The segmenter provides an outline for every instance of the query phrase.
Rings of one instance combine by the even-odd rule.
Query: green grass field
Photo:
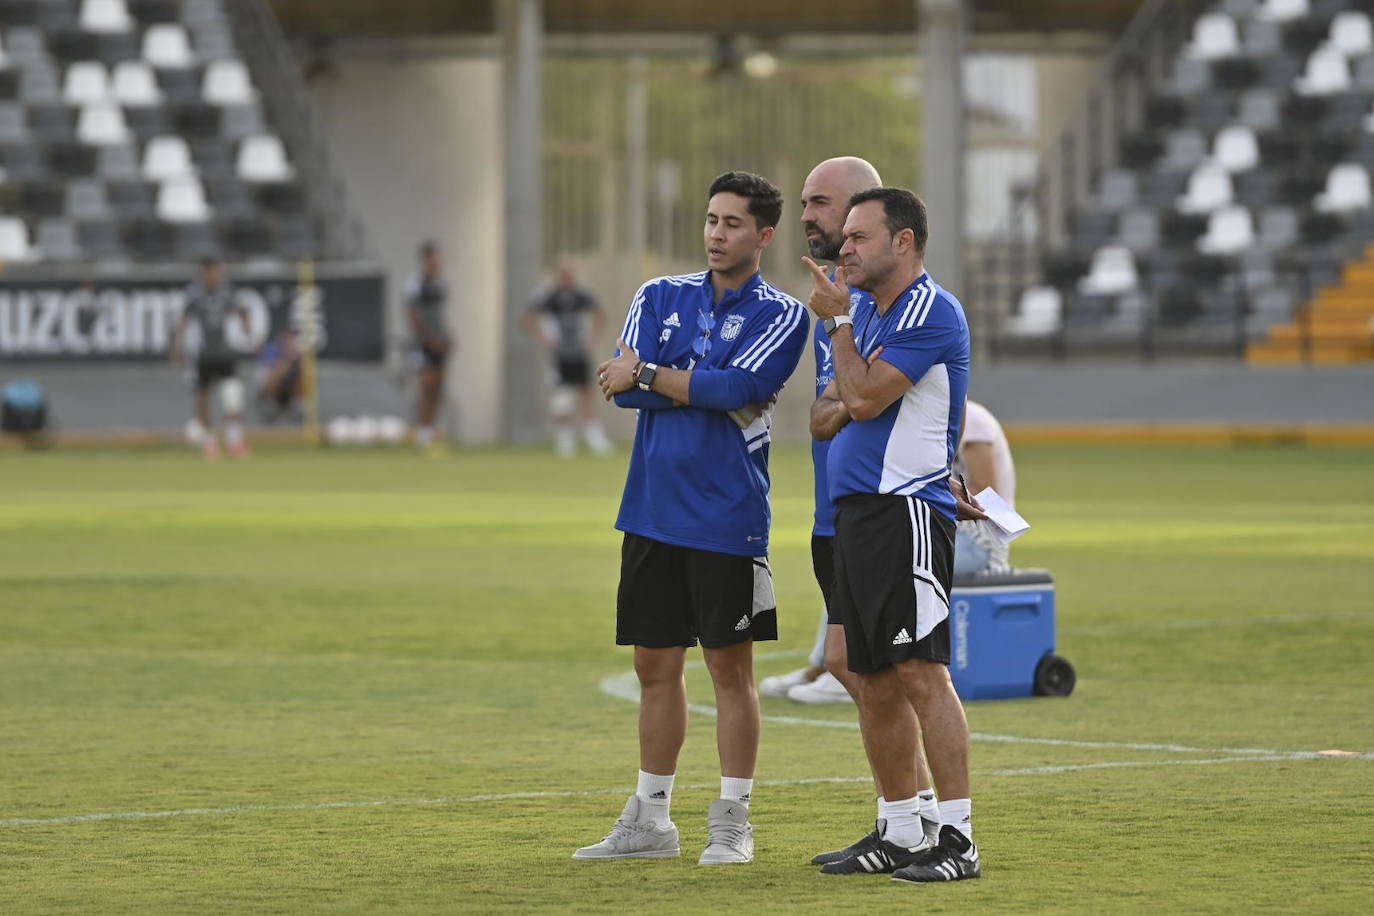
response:
[[[823,878],[806,861],[813,852],[850,842],[871,827],[873,807],[852,709],[764,701],[766,721],[753,813],[759,853],[750,867],[697,868],[706,808],[717,789],[712,719],[694,714],[673,808],[685,847],[678,861],[576,863],[570,851],[605,834],[632,785],[637,764],[633,705],[598,688],[630,667],[630,653],[611,644],[619,536],[612,529],[626,459],[559,461],[535,451],[472,451],[429,462],[410,453],[265,450],[248,462],[208,464],[183,451],[0,453],[0,912],[467,911],[827,913],[903,907],[926,912],[1368,913],[1374,894],[1374,452],[1349,448],[1020,448],[1021,508],[1035,527],[1013,552],[1017,565],[1050,567],[1058,581],[1059,649],[1079,670],[1072,698],[971,703],[976,834],[986,863],[983,881],[920,888],[871,877]],[[775,452],[774,562],[783,639],[760,648],[760,675],[796,668],[812,636],[820,603],[809,568],[810,465],[802,448]],[[709,681],[698,665],[688,675],[693,701],[710,703]],[[1316,757],[1325,748],[1362,752],[1363,758]]]

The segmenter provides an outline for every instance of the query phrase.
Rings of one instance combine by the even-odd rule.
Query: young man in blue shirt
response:
[[[947,669],[950,658],[949,613],[957,504],[949,479],[967,392],[970,358],[969,328],[960,303],[934,282],[923,266],[929,224],[924,204],[911,191],[878,187],[852,196],[835,281],[808,258],[814,282],[810,304],[831,340],[836,379],[813,408],[813,421],[826,396],[840,401],[851,419],[833,436],[827,462],[830,496],[836,501],[833,597],[845,630],[849,668],[857,677],[861,728],[870,762],[886,797],[880,804],[880,835],[870,847],[822,867],[824,874],[892,873],[895,879],[919,882],[969,879],[982,875],[977,851],[972,841],[967,722]],[[922,730],[929,766],[941,796],[939,842],[931,846],[924,834],[918,804],[916,754]],[[872,295],[851,307],[850,283]]]
[[[708,842],[698,864],[746,863],[753,859],[753,834],[748,815],[760,730],[759,706],[753,678],[752,642],[777,637],[776,611],[767,556],[770,521],[768,460],[772,402],[797,366],[810,324],[802,304],[764,282],[758,271],[762,253],[772,241],[783,203],[778,189],[760,176],[732,171],[717,178],[708,191],[705,238],[709,269],[696,274],[655,278],[642,286],[631,304],[616,356],[598,366],[598,380],[605,396],[638,411],[636,435],[617,528],[625,532],[617,604],[617,644],[633,646],[640,691],[640,769],[637,789],[606,839],[573,853],[577,859],[656,858],[679,855],[678,832],[670,817],[671,791],[687,725],[687,699],[683,675],[687,649],[700,641],[715,691],[722,794],[708,812]]]

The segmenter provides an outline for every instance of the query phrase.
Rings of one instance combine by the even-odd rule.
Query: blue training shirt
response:
[[[680,407],[661,394],[633,389],[614,396],[617,406],[638,409],[636,435],[616,528],[670,544],[745,556],[766,556],[771,521],[769,463],[771,408],[742,429],[728,413],[774,398],[795,369],[806,344],[809,318],[801,303],[763,281],[758,272],[716,304],[709,270],[694,274],[656,278],[641,286],[629,309],[622,337],[646,361],[666,367],[692,370],[689,406]],[[708,354],[698,361],[692,344],[705,336],[698,322],[701,314],[714,319]]]
[[[829,537],[835,534],[834,524],[835,506],[829,494],[827,464],[830,441],[812,439],[811,446],[815,495],[815,509],[812,535]],[[832,344],[824,329],[824,323],[817,321],[813,341],[816,369],[816,397],[820,398],[828,386],[834,379]],[[850,293],[851,313],[858,309],[865,300],[872,307],[872,296],[865,291],[854,289]],[[834,280],[834,270],[830,277]]]
[[[957,507],[946,483],[956,448],[968,383],[970,360],[970,334],[961,304],[925,273],[900,294],[886,313],[880,315],[871,299],[852,309],[855,339],[860,354],[866,357],[881,345],[885,349],[880,358],[904,372],[912,385],[876,418],[848,423],[832,441],[827,464],[831,498],[837,500],[847,495],[866,493],[916,495],[954,521]]]

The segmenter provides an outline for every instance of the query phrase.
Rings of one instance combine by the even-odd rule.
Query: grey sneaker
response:
[[[748,809],[740,803],[724,799],[718,799],[711,804],[708,815],[708,844],[698,861],[698,865],[725,864],[741,864],[751,862],[754,856],[753,827],[748,821]]]
[[[639,859],[677,857],[680,853],[678,828],[670,822],[663,824],[639,818],[640,799],[632,794],[609,834],[597,844],[579,848],[571,857],[575,859]]]

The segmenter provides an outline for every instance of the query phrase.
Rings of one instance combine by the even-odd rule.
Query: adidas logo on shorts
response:
[[[749,617],[745,614],[734,627],[735,631],[742,631],[748,629],[750,625]]]
[[[914,641],[912,639],[905,628],[902,628],[892,641],[892,645],[910,644]]]

